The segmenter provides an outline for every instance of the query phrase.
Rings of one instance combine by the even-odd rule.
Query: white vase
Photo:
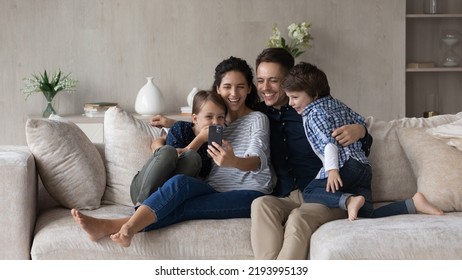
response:
[[[198,91],[198,88],[196,87],[194,87],[190,92],[187,97],[187,103],[189,107],[192,107],[193,103],[193,100],[195,95]]]
[[[147,83],[140,89],[136,98],[135,106],[135,110],[138,114],[143,115],[153,115],[160,114],[164,113],[165,105],[164,98],[160,90],[153,82],[153,77],[147,77]]]

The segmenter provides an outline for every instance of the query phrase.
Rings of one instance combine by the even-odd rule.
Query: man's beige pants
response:
[[[333,220],[347,218],[347,212],[341,209],[333,209],[317,203],[304,203],[300,190],[294,190],[286,197],[282,198],[268,195],[255,199],[252,204],[251,213],[251,241],[254,254],[256,259],[307,259],[309,250],[311,236],[317,228],[323,224]]]

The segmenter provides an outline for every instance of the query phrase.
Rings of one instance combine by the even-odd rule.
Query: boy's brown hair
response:
[[[321,70],[314,65],[306,62],[301,62],[294,66],[289,72],[282,84],[283,90],[287,92],[290,91],[304,91],[311,97],[315,100],[330,95],[330,88],[326,74]]]

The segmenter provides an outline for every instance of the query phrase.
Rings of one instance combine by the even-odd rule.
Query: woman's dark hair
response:
[[[293,56],[286,50],[282,48],[267,48],[262,51],[258,56],[256,60],[256,67],[258,68],[259,65],[263,62],[275,63],[280,65],[283,67],[284,73],[284,77],[294,65],[295,64],[295,60]]]
[[[253,109],[260,100],[257,91],[257,89],[253,81],[254,77],[253,74],[252,69],[245,60],[235,57],[231,56],[230,58],[224,60],[216,66],[215,70],[214,81],[212,88],[213,91],[216,92],[218,87],[221,85],[222,79],[226,73],[232,71],[236,71],[241,72],[244,76],[251,90],[247,96],[245,102],[246,106]]]
[[[315,100],[330,95],[330,89],[327,77],[325,73],[314,65],[305,62],[301,62],[294,66],[289,72],[282,84],[283,91],[304,91],[311,97]]]
[[[198,114],[201,110],[206,101],[210,101],[217,105],[218,106],[224,109],[225,115],[227,114],[227,107],[226,103],[222,97],[215,92],[211,91],[201,90],[194,95],[192,109],[192,113],[194,114]]]

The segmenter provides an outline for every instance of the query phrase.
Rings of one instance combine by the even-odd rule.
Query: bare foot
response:
[[[117,231],[117,221],[113,220],[101,219],[88,216],[83,214],[77,209],[72,209],[71,214],[74,219],[87,234],[90,240],[97,241],[102,238],[111,234],[112,233]]]
[[[115,233],[110,235],[110,238],[115,242],[119,244],[120,246],[125,247],[129,247],[131,243],[131,241],[133,237],[133,232],[132,234],[127,225],[123,225],[119,231],[120,232]]]
[[[444,213],[443,211],[430,203],[425,197],[422,193],[418,192],[412,197],[417,212],[425,214],[436,215],[443,215]]]
[[[351,221],[356,220],[359,209],[363,206],[365,202],[365,198],[362,196],[350,196],[347,201],[348,220],[349,219]]]

